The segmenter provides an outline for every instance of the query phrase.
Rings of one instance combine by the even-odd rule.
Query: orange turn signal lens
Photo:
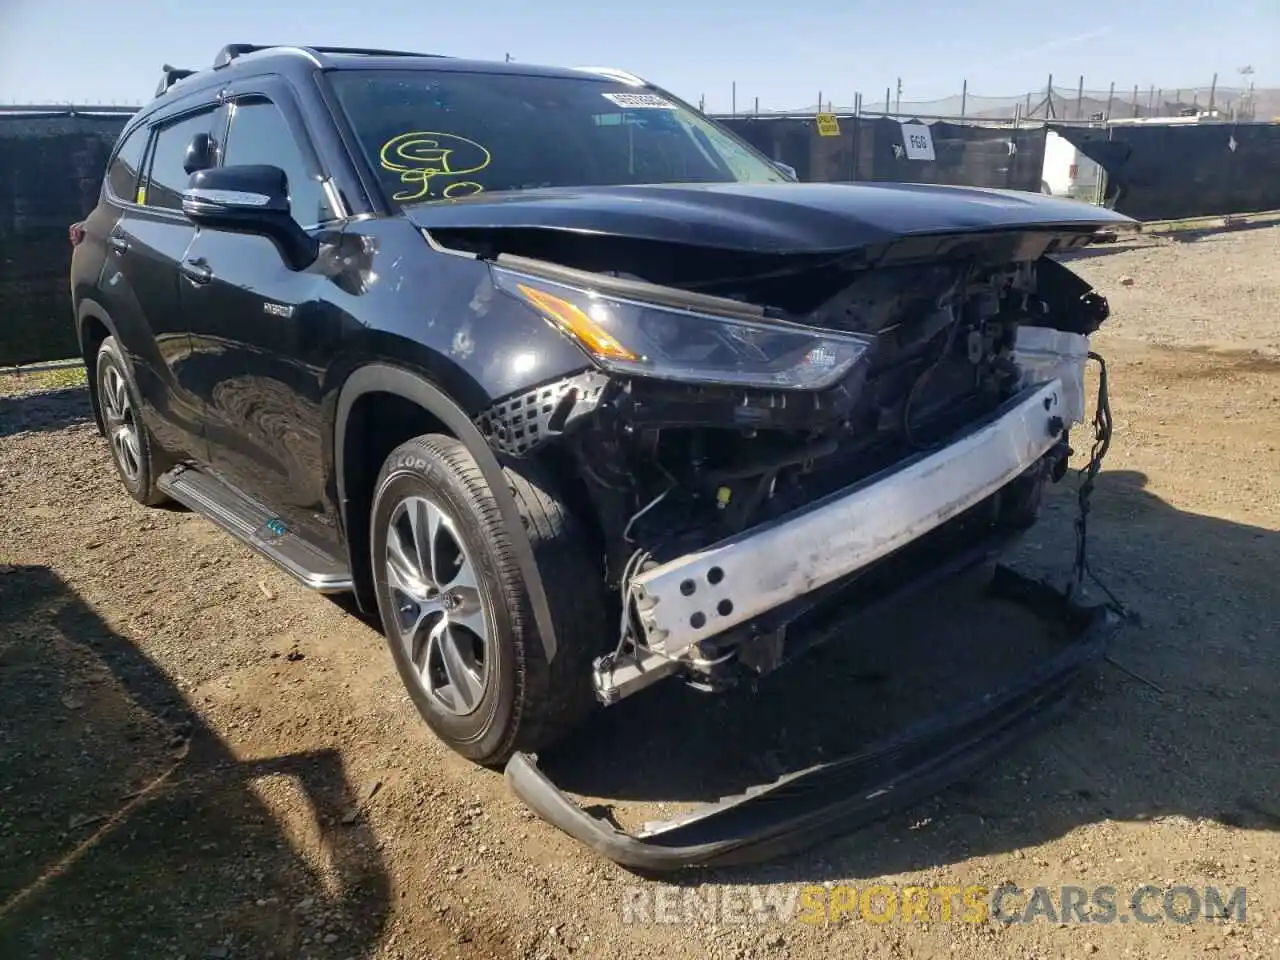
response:
[[[522,296],[560,326],[563,330],[576,338],[590,351],[599,356],[618,360],[633,361],[639,359],[576,305],[568,301],[520,282],[517,287]]]

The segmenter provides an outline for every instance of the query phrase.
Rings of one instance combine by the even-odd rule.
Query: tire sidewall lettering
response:
[[[402,454],[393,460],[393,469],[406,469],[414,471],[420,474],[427,474],[429,471],[429,461],[423,457],[411,454]]]

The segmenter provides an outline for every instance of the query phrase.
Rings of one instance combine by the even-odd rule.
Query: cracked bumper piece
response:
[[[992,594],[1027,606],[1041,616],[1065,624],[1073,635],[1063,649],[1002,689],[926,719],[861,752],[789,774],[669,821],[650,823],[633,835],[585,811],[551,782],[529,754],[515,753],[504,772],[511,789],[539,816],[607,858],[631,869],[654,872],[755,862],[803,849],[826,837],[850,831],[930,795],[966,775],[1018,741],[1065,706],[1079,673],[1102,658],[1121,621],[1108,608],[1079,606],[1048,586],[999,566],[990,587]]]
[[[646,645],[665,657],[681,657],[694,644],[857,571],[913,541],[975,505],[1036,464],[1057,443],[1065,428],[1063,384],[1056,378],[1026,389],[941,449],[918,456],[782,518],[645,571],[630,581]]]

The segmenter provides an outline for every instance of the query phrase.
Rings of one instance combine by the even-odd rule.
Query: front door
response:
[[[286,525],[320,547],[338,548],[337,522],[326,505],[321,406],[326,372],[338,346],[339,319],[327,310],[321,295],[328,282],[315,266],[299,272],[289,268],[269,238],[202,228],[185,252],[180,288],[194,359],[190,389],[201,398],[207,412],[206,432],[211,468],[278,514]],[[298,138],[306,133],[291,126],[277,101],[284,95],[277,91],[275,99],[258,93],[233,98],[223,151],[223,165],[271,164],[286,171],[294,217],[309,230],[334,219],[334,212],[316,172],[304,162]]]

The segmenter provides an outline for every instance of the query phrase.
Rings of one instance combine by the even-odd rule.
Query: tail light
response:
[[[1078,177],[1079,169],[1078,164],[1070,164],[1068,172],[1070,178],[1074,179]]]
[[[83,222],[76,222],[69,226],[69,237],[72,247],[78,246],[86,237],[86,233]]]

